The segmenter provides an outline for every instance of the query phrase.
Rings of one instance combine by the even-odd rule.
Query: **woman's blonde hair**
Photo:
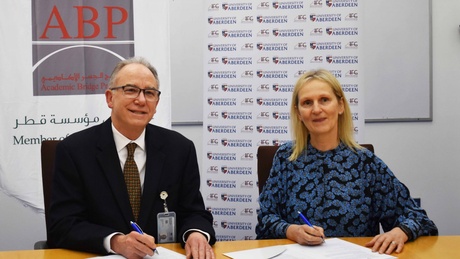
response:
[[[291,124],[294,143],[292,153],[289,159],[292,161],[297,159],[306,147],[310,136],[310,134],[303,122],[299,119],[298,112],[299,92],[308,81],[314,79],[322,81],[328,84],[331,88],[338,101],[343,101],[344,112],[338,118],[338,139],[346,145],[354,149],[361,149],[360,145],[354,140],[354,129],[350,107],[339,82],[334,75],[327,70],[323,69],[319,69],[317,70],[312,70],[302,75],[297,81],[294,87],[292,97],[290,114],[291,116]]]

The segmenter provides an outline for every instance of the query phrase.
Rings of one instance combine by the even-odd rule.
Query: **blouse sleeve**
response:
[[[426,211],[417,205],[410,195],[409,189],[401,182],[396,178],[392,171],[388,168],[384,162],[377,157],[374,157],[374,163],[373,165],[376,172],[374,195],[376,203],[376,213],[380,214],[380,218],[379,220],[385,232],[389,231],[395,227],[400,227],[408,236],[409,240],[414,240],[420,236],[427,235],[438,235],[438,230],[433,221],[428,218]]]

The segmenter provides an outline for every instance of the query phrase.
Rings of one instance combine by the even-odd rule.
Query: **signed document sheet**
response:
[[[246,259],[265,258],[288,259],[376,259],[397,258],[390,255],[376,253],[372,252],[369,248],[354,244],[353,243],[336,238],[328,238],[322,245],[316,246],[304,246],[297,244],[283,245],[261,248],[238,251],[236,252],[224,253],[224,255],[233,259]]]

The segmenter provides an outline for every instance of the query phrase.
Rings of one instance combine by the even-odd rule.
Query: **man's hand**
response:
[[[214,251],[213,251],[206,238],[204,235],[198,232],[194,232],[189,235],[185,244],[186,258],[189,259],[215,259]]]
[[[118,254],[122,255],[127,258],[142,258],[148,255],[153,255],[153,252],[156,247],[155,241],[154,237],[147,234],[141,234],[133,231],[127,235],[118,234],[113,236],[110,241],[111,249]]]
[[[386,254],[390,254],[395,251],[397,253],[403,252],[402,251],[405,243],[408,239],[407,235],[397,226],[390,231],[376,236],[369,242],[364,246],[368,247],[372,247],[372,252],[378,252],[381,254],[385,253]]]

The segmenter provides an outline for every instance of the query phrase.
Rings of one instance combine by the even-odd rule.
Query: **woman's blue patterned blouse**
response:
[[[287,227],[291,224],[303,224],[298,215],[298,211],[302,212],[312,224],[323,227],[326,237],[372,236],[379,234],[379,222],[385,232],[399,226],[408,234],[411,241],[422,235],[438,235],[437,226],[428,217],[425,211],[416,205],[415,201],[411,198],[408,188],[399,181],[383,161],[367,149],[353,151],[341,142],[336,149],[324,152],[318,150],[308,144],[306,153],[301,154],[297,160],[290,162],[288,158],[292,152],[292,141],[280,146],[275,156],[270,175],[259,198],[260,208],[256,230],[257,239],[272,238],[286,238]]]

